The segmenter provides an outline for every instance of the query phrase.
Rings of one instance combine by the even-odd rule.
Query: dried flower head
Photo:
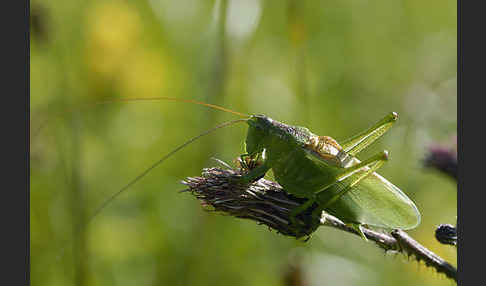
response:
[[[261,179],[248,185],[241,185],[235,182],[241,175],[241,171],[232,169],[208,168],[204,169],[201,177],[192,177],[186,178],[182,183],[190,188],[184,191],[190,192],[199,199],[204,207],[236,217],[254,220],[271,228],[284,235],[292,236],[297,238],[308,236],[316,230],[320,224],[320,218],[312,218],[312,208],[296,217],[299,226],[293,226],[289,223],[291,210],[307,200],[298,198],[285,192],[279,184],[265,179]]]

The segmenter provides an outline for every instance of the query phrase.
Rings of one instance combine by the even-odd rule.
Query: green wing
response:
[[[329,206],[326,210],[346,222],[357,222],[370,225],[389,228],[412,229],[419,225],[421,218],[420,213],[414,203],[397,187],[375,172],[360,182],[333,204]],[[336,193],[342,190],[354,180],[360,174],[355,174],[342,181],[335,184],[327,190],[323,191],[325,197],[330,194]]]
[[[326,211],[346,222],[356,222],[376,226],[389,228],[412,229],[420,223],[421,215],[414,203],[397,187],[375,172],[362,180],[334,203],[326,208]],[[335,183],[330,187],[318,194],[318,200],[322,205],[334,195],[342,191],[366,171],[366,167],[341,181]],[[324,173],[329,166],[329,164],[319,157],[311,152],[306,152],[306,157],[320,167]]]

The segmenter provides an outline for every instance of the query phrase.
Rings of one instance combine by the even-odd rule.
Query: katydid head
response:
[[[246,121],[249,126],[245,143],[246,143],[246,152],[251,155],[259,152],[263,151],[266,134],[266,132],[271,124],[272,119],[264,115],[252,115]]]
[[[264,130],[268,130],[274,120],[264,115],[258,114],[256,115],[251,115],[249,118],[247,122],[250,127],[254,127],[255,128]]]
[[[269,133],[282,134],[280,135],[286,134],[288,135],[300,132],[304,132],[305,129],[308,133],[308,129],[303,127],[295,126],[288,125],[273,119],[267,116],[258,114],[260,115],[252,115],[248,118],[247,122],[250,128],[254,128],[265,131],[265,132]]]
[[[289,144],[289,146],[303,146],[308,143],[310,137],[314,135],[306,127],[288,125],[263,115],[252,115],[247,120],[247,124],[249,125],[247,138],[246,141],[246,150],[248,154],[252,154],[263,151],[268,145],[273,144],[273,146],[279,145],[280,146]],[[278,144],[274,142],[279,142]]]

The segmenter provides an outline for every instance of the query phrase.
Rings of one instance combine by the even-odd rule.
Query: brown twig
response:
[[[391,235],[397,240],[397,242],[404,252],[414,254],[418,260],[423,260],[427,266],[433,267],[440,273],[444,273],[448,277],[456,281],[457,283],[457,272],[456,268],[431,251],[426,248],[420,244],[403,231],[398,229],[391,231]]]
[[[183,191],[190,192],[201,201],[202,205],[214,211],[221,212],[239,218],[250,219],[265,225],[281,234],[298,238],[309,237],[320,226],[332,227],[356,235],[360,235],[355,229],[347,225],[337,218],[324,212],[320,218],[312,217],[312,211],[316,205],[297,217],[298,226],[290,225],[290,211],[307,200],[298,198],[286,193],[279,184],[263,178],[249,185],[241,185],[234,182],[241,176],[240,170],[213,168],[203,169],[202,177],[187,177],[182,183],[190,188]],[[381,248],[387,251],[395,251],[414,257],[418,261],[424,261],[427,266],[432,268],[457,282],[457,270],[451,265],[400,230],[393,230],[390,234],[367,228],[363,228],[363,232],[367,239],[374,242]]]

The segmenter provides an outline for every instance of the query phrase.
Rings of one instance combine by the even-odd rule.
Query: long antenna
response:
[[[239,119],[227,122],[226,122],[204,132],[192,138],[176,148],[161,158],[151,166],[145,170],[132,180],[102,203],[88,219],[87,224],[95,218],[100,212],[102,210],[111,202],[123,192],[140,180],[152,170],[177,152],[196,140],[208,134],[221,128],[229,126],[239,122],[244,122],[248,119]]]
[[[166,100],[179,102],[183,102],[195,104],[200,105],[219,110],[237,115],[241,117],[249,117],[249,115],[231,110],[217,105],[211,104],[206,103],[190,99],[177,98],[169,97],[146,97],[144,98],[125,98],[109,100],[108,100],[96,103],[98,104],[102,104],[118,102],[142,101],[162,100]]]
[[[145,97],[137,98],[124,98],[114,99],[96,102],[94,103],[90,103],[84,106],[65,110],[57,115],[62,116],[68,114],[75,111],[79,111],[84,108],[88,108],[100,105],[119,102],[146,101],[166,100],[170,101],[183,102],[195,104],[208,107],[214,109],[230,113],[237,115],[241,117],[249,117],[249,115],[231,110],[217,105],[211,104],[189,99],[176,98],[170,97]],[[43,121],[34,133],[32,137],[35,138],[40,132],[47,124],[49,120],[49,116],[44,122]]]

